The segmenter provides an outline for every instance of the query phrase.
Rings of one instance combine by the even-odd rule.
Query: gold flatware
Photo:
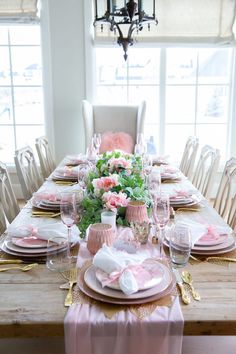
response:
[[[201,296],[200,295],[194,288],[192,284],[192,278],[191,274],[187,271],[182,271],[182,278],[184,282],[190,286],[191,292],[194,299],[194,300],[199,301],[201,300]]]
[[[56,212],[44,212],[32,211],[32,216],[35,217],[48,217],[52,218],[60,216],[61,213],[60,212],[54,213]]]
[[[72,294],[73,286],[77,283],[78,269],[76,268],[74,268],[70,270],[69,285],[69,290],[65,299],[65,304],[64,302],[65,307],[67,307],[71,306],[73,301]]]
[[[175,274],[177,284],[180,290],[181,296],[183,303],[187,305],[190,304],[191,301],[189,296],[184,287],[182,279],[178,271],[178,270],[173,268],[172,271],[173,269],[174,276]]]
[[[232,262],[236,262],[236,258],[219,257],[214,256],[216,257],[208,257],[207,256],[206,261],[213,260],[225,261]]]
[[[25,266],[21,267],[20,266],[16,266],[4,268],[0,268],[0,272],[2,272],[10,270],[19,270],[24,271],[22,272],[28,271],[32,269],[38,265],[38,263],[32,263],[34,264],[29,264]]]
[[[187,208],[176,208],[175,212],[176,210],[176,212],[185,211],[192,211],[196,212],[202,210],[199,208],[191,208],[185,207]]]
[[[19,259],[0,259],[0,265],[13,264],[28,264],[33,262],[33,260],[31,259],[27,259],[23,260]],[[45,263],[45,259],[41,259],[37,258],[37,263]]]
[[[63,181],[54,181],[55,184],[60,185],[65,185],[72,186],[78,183],[79,182],[75,182]]]

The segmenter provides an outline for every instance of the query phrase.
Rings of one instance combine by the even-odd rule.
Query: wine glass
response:
[[[83,190],[85,191],[86,187],[86,185],[89,173],[90,172],[92,168],[88,160],[87,162],[84,162],[79,165],[78,166],[78,183]]]
[[[99,154],[99,150],[101,143],[102,137],[100,133],[95,133],[93,136],[93,140],[95,148],[96,148],[97,154]]]
[[[161,186],[161,175],[159,170],[154,168],[153,168],[150,173],[151,174],[147,175],[147,185],[149,192],[149,194],[152,200],[153,203],[153,205],[157,197],[161,192],[160,190]]]
[[[68,238],[68,248],[67,253],[69,258],[73,258],[70,251],[71,241],[71,227],[76,223],[77,219],[77,211],[76,198],[76,194],[67,192],[61,194],[60,205],[61,221],[67,226]]]
[[[160,251],[160,257],[162,260],[163,256],[163,243],[165,232],[165,227],[167,224],[169,220],[170,216],[170,209],[169,196],[165,194],[160,193],[155,199],[153,206],[153,215],[154,221],[156,225],[159,229],[159,235],[158,240]]]

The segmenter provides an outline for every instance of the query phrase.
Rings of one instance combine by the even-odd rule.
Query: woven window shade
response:
[[[156,15],[158,22],[157,27],[152,23],[150,32],[145,24],[143,30],[133,36],[137,42],[152,43],[225,43],[234,42],[233,26],[236,12],[236,0],[156,0]],[[95,43],[104,43],[115,42],[116,36],[109,30],[109,25],[105,25],[102,34],[98,24],[95,28]],[[145,11],[145,0],[142,3]]]
[[[34,21],[38,20],[37,13],[37,7],[38,1],[36,0],[0,0],[0,22],[21,22]]]

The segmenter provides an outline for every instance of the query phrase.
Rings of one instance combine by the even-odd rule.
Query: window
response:
[[[19,148],[26,145],[34,146],[35,138],[45,134],[44,125],[43,93],[42,82],[41,48],[40,45],[40,26],[36,24],[32,25],[8,26],[0,26],[0,160],[6,163],[13,163],[14,151]]]
[[[232,79],[233,48],[130,48],[127,62],[123,61],[122,48],[96,48],[96,70],[97,74],[96,89],[96,100],[99,104],[105,102],[122,104],[127,103],[135,104],[144,99],[147,105],[145,133],[150,151],[159,154],[168,154],[177,162],[182,153],[188,136],[193,135],[198,136],[201,146],[208,144],[220,149],[222,161],[229,157],[230,127],[231,122],[230,115],[230,103]]]

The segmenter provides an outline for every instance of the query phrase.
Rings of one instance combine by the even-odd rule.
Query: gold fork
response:
[[[77,281],[78,272],[77,268],[74,268],[70,270],[69,285],[69,290],[65,299],[65,304],[64,302],[65,307],[68,307],[72,305],[72,290],[75,283],[76,285]]]

